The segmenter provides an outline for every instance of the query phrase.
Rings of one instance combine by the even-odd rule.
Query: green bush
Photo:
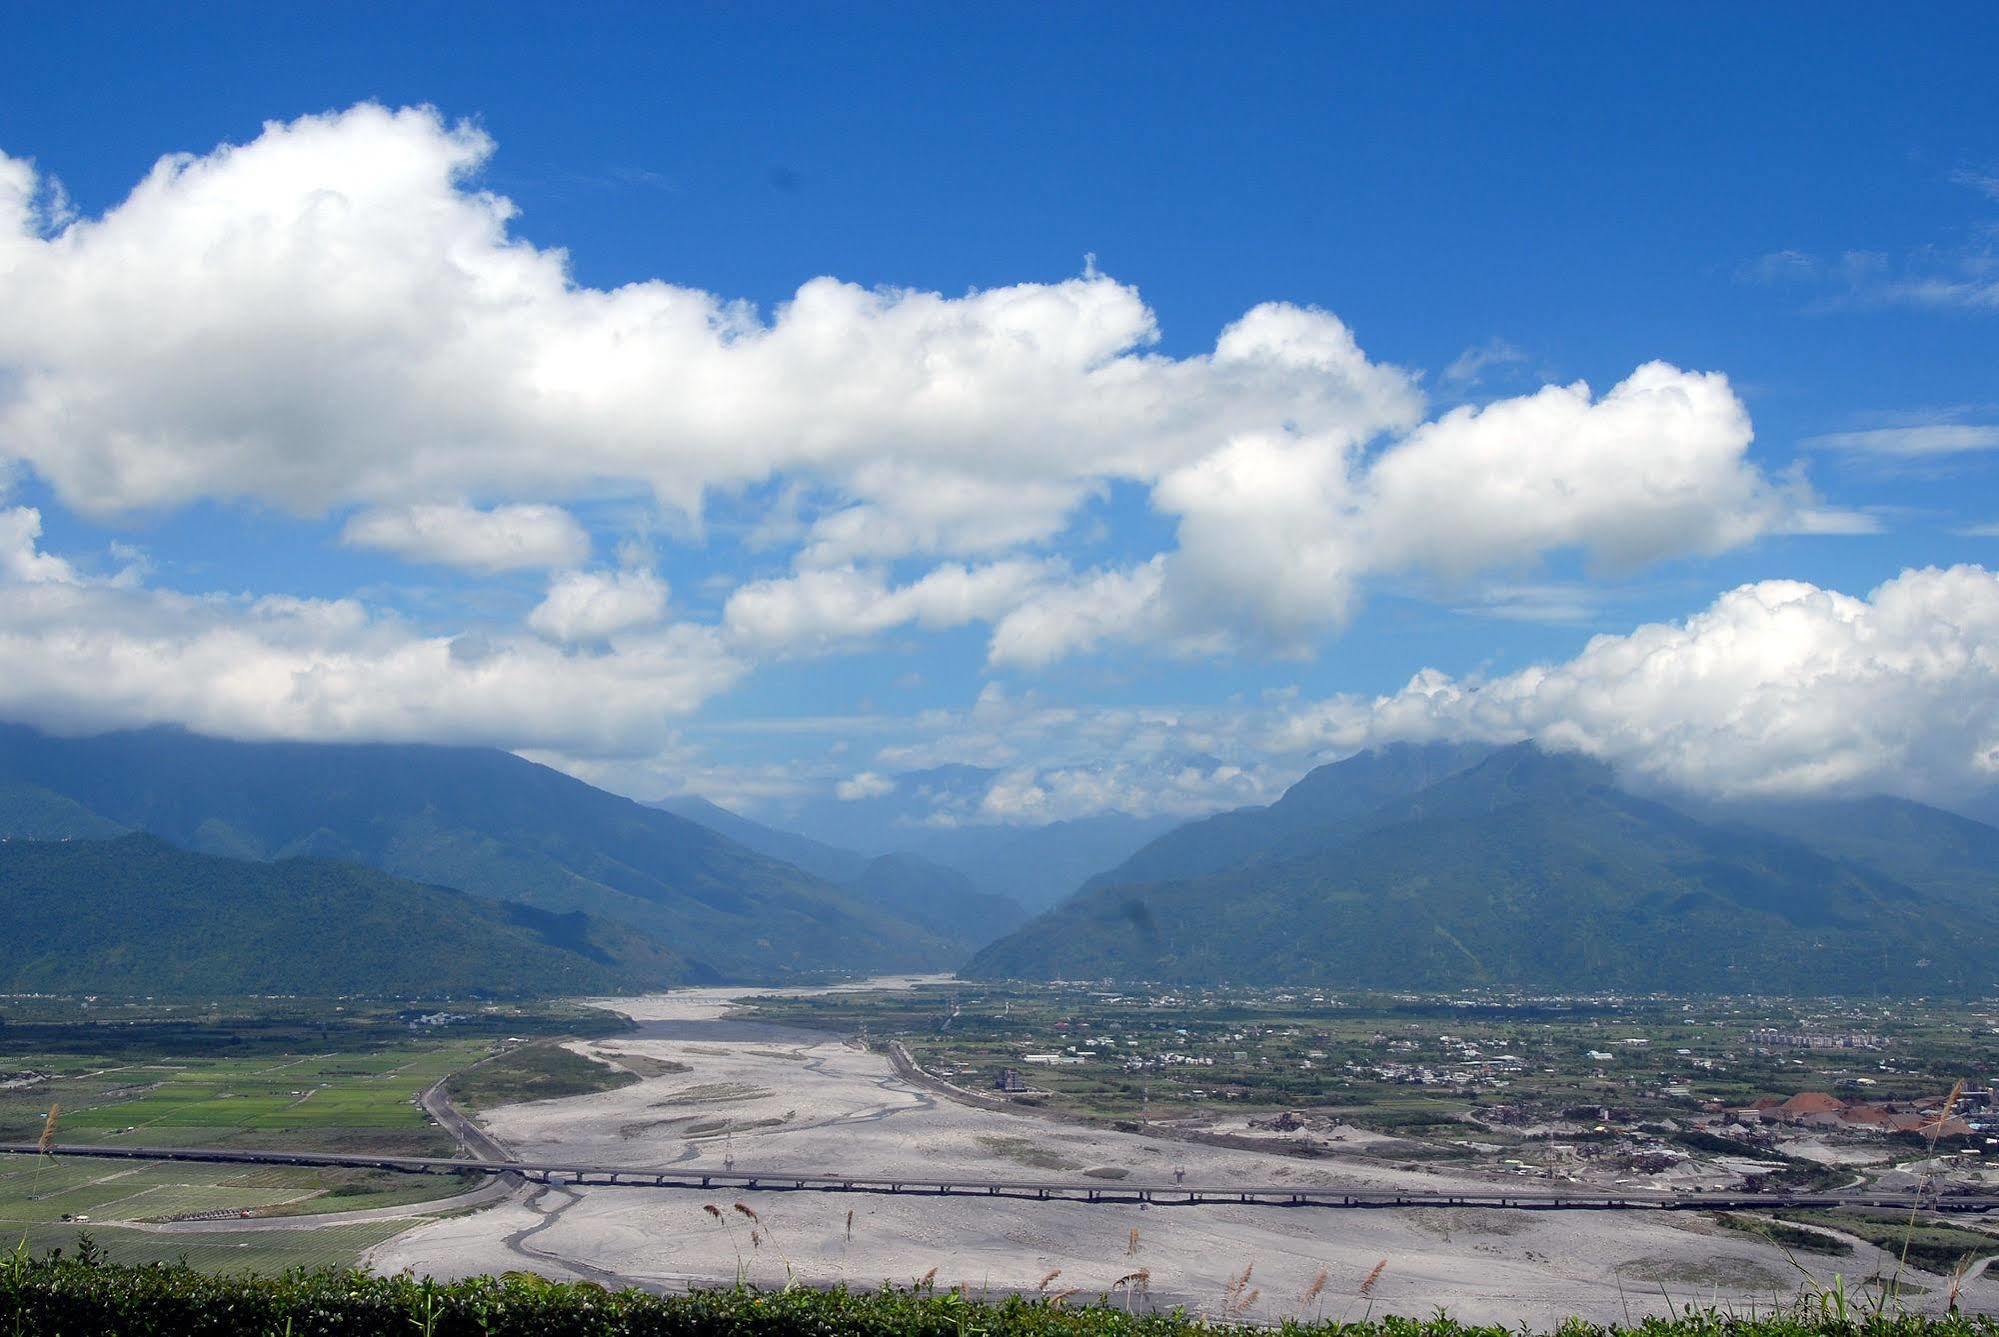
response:
[[[1727,1229],[1768,1238],[1789,1251],[1851,1257],[1854,1251],[1851,1242],[1785,1222],[1731,1213],[1717,1213],[1714,1219]]]
[[[635,1290],[612,1292],[590,1284],[555,1284],[522,1273],[442,1284],[335,1269],[270,1276],[201,1274],[178,1266],[117,1267],[96,1262],[86,1241],[80,1256],[30,1258],[22,1252],[0,1262],[0,1331],[15,1337],[93,1337],[266,1337],[605,1337],[1185,1337],[1258,1331],[1235,1325],[1211,1324],[1180,1312],[1132,1314],[1108,1302],[1069,1307],[1021,1297],[986,1303],[928,1290],[714,1290],[662,1297]],[[1819,1306],[1775,1316],[1744,1318],[1690,1308],[1677,1318],[1648,1319],[1623,1330],[1641,1337],[1999,1337],[1999,1323],[1984,1317],[1925,1318]],[[1427,1320],[1388,1318],[1358,1323],[1284,1324],[1282,1337],[1523,1337],[1500,1327],[1468,1327],[1440,1315]],[[1558,1337],[1604,1337],[1619,1330],[1570,1321]]]

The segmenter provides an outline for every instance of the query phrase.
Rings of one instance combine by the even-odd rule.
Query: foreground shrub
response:
[[[557,1284],[519,1273],[442,1284],[334,1268],[273,1276],[203,1274],[181,1266],[114,1267],[85,1256],[31,1258],[19,1253],[0,1263],[0,1337],[403,1337],[974,1337],[1182,1337],[1249,1333],[1242,1325],[1211,1323],[1180,1312],[1133,1314],[1107,1302],[1072,1307],[1019,1296],[989,1303],[927,1290],[714,1290],[664,1297],[633,1290],[612,1292],[591,1284]],[[1934,1318],[1844,1311],[1815,1302],[1775,1316],[1737,1317],[1719,1311],[1690,1309],[1676,1319],[1647,1319],[1624,1330],[1642,1337],[1999,1337],[1999,1325],[1985,1317]],[[1427,1320],[1386,1318],[1354,1323],[1283,1324],[1283,1337],[1524,1337],[1520,1331],[1464,1326],[1441,1316]],[[1571,1321],[1557,1337],[1603,1337],[1618,1331]]]

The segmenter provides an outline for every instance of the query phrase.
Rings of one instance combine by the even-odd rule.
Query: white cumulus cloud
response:
[[[995,619],[1045,578],[1045,564],[1020,561],[1003,561],[975,567],[945,563],[911,583],[893,587],[884,571],[849,566],[807,569],[795,575],[745,584],[730,596],[724,608],[724,627],[736,643],[765,650],[834,648],[906,623],[935,630]]]
[[[38,545],[42,529],[41,513],[35,508],[16,507],[0,511],[0,578],[26,584],[55,583],[76,583],[77,576],[70,564],[59,557],[41,552]]]
[[[561,642],[601,642],[629,629],[658,622],[665,613],[669,594],[668,586],[649,570],[629,569],[616,572],[563,572],[552,583],[543,601],[529,614],[528,625],[542,635]]]
[[[1627,634],[1596,636],[1576,658],[1489,679],[1460,679],[1426,669],[1397,694],[1372,700],[1341,696],[1292,713],[1270,733],[1272,749],[1293,752],[1411,738],[1531,739],[1608,760],[1639,781],[1723,796],[1885,792],[1946,803],[1987,792],[1999,776],[1999,574],[1974,566],[1909,570],[1861,598],[1797,581],[1768,581],[1736,588],[1684,622],[1644,625]]]
[[[873,772],[861,772],[835,784],[835,794],[838,799],[850,802],[882,797],[894,792],[896,785],[892,779]]]
[[[542,749],[568,756],[623,756],[657,751],[668,743],[678,722],[739,679],[745,668],[710,628],[671,625],[620,638],[612,649],[573,652],[526,635],[429,635],[351,599],[194,595],[139,587],[132,579],[87,580],[34,545],[41,518],[31,507],[0,511],[0,717],[79,731],[173,723],[223,737],[448,742]]]
[[[991,650],[995,663],[1037,665],[1107,640],[1163,641],[1198,650],[1254,646],[1297,653],[1346,620],[1366,577],[1411,571],[1450,584],[1486,571],[1527,569],[1549,553],[1574,549],[1604,567],[1621,568],[1674,555],[1720,552],[1776,530],[1849,530],[1840,513],[1820,511],[1800,488],[1774,485],[1746,455],[1753,435],[1747,413],[1723,376],[1654,363],[1643,366],[1599,399],[1580,383],[1454,411],[1365,456],[1339,437],[1245,435],[1164,476],[1152,492],[1156,507],[1179,518],[1177,549],[1127,569],[1093,573],[1029,600],[996,627]]]
[[[162,159],[126,199],[103,214],[50,231],[33,169],[11,158],[0,172],[0,361],[18,382],[0,410],[0,443],[33,466],[70,506],[101,515],[209,498],[253,498],[309,515],[346,504],[397,506],[474,496],[539,502],[607,483],[649,486],[665,504],[694,513],[707,492],[791,472],[820,479],[838,498],[816,539],[829,562],[922,548],[968,552],[1050,536],[1102,478],[1152,479],[1236,432],[1281,424],[1358,439],[1414,420],[1420,400],[1409,375],[1369,362],[1333,316],[1278,304],[1257,308],[1223,333],[1212,354],[1178,359],[1154,354],[1155,319],[1134,290],[1098,273],[950,296],[813,279],[768,317],[739,302],[653,279],[600,290],[574,283],[564,254],[512,236],[513,204],[472,182],[495,147],[477,127],[448,124],[432,110],[367,106],[268,126],[250,143]]]
[[[497,146],[480,130],[427,109],[366,105],[266,126],[251,142],[162,158],[124,199],[95,218],[65,217],[49,181],[24,159],[0,157],[0,455],[30,467],[67,506],[97,518],[236,497],[311,515],[356,506],[345,541],[481,571],[581,566],[589,540],[556,502],[636,487],[698,524],[706,498],[765,485],[790,511],[757,533],[794,546],[791,577],[746,586],[729,605],[728,634],[761,648],[850,642],[899,623],[991,622],[993,661],[1037,665],[1111,641],[1154,643],[1179,652],[1304,652],[1344,622],[1372,576],[1404,572],[1448,583],[1574,548],[1610,566],[1731,548],[1772,530],[1853,531],[1858,525],[1767,479],[1748,457],[1749,418],[1722,376],[1648,363],[1600,398],[1578,383],[1455,411],[1429,423],[1416,375],[1372,360],[1334,314],[1277,301],[1249,309],[1200,354],[1161,354],[1155,317],[1135,289],[1100,273],[949,295],[812,278],[772,311],[650,277],[608,289],[578,284],[563,253],[514,235],[515,205],[476,180]],[[1179,531],[1172,552],[1073,571],[1047,550],[1118,484],[1143,489]],[[914,557],[935,569],[895,586],[881,569]],[[541,627],[563,640],[564,604],[553,590]]]
[[[484,510],[462,504],[423,504],[394,508],[375,508],[350,517],[340,536],[346,545],[390,552],[413,561],[442,564],[486,573],[581,566],[590,553],[590,537],[572,515],[559,507],[540,504],[506,505]]]

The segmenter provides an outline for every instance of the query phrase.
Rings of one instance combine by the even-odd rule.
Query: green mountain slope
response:
[[[122,827],[147,831],[190,849],[241,858],[277,859],[301,855],[351,860],[404,877],[561,913],[579,911],[640,927],[687,959],[699,978],[777,980],[800,972],[923,969],[954,965],[959,955],[949,944],[797,869],[763,856],[693,822],[609,794],[548,768],[496,750],[429,746],[236,743],[159,729],[59,740],[22,727],[0,726],[0,783],[34,786]]]
[[[1334,986],[1400,988],[1516,987],[1555,991],[1648,990],[1805,993],[1971,992],[1992,986],[1999,905],[1974,914],[1850,861],[1828,856],[1777,834],[1709,823],[1618,790],[1600,765],[1522,745],[1382,807],[1360,821],[1357,833],[1325,850],[1181,881],[1096,887],[981,952],[964,972],[979,977],[1154,979],[1175,982],[1322,982]]]
[[[317,859],[252,862],[192,853],[145,834],[102,841],[0,841],[0,991],[168,995],[243,994],[539,995],[655,988],[685,980],[686,964],[633,930],[578,914],[562,915],[408,882],[365,867]]]
[[[1298,781],[1275,804],[1226,812],[1180,826],[1155,839],[1117,866],[1090,879],[1087,887],[1181,879],[1217,872],[1251,862],[1294,857],[1335,844],[1352,834],[1354,826],[1386,803],[1411,794],[1476,764],[1494,751],[1490,746],[1449,744],[1413,745],[1395,744],[1316,768]]]
[[[125,833],[125,828],[94,813],[70,799],[30,784],[0,780],[0,835],[32,840],[104,839]]]
[[[1999,900],[1999,829],[1954,813],[1901,798],[1877,796],[1802,802],[1713,805],[1681,804],[1698,818],[1785,835],[1822,852],[1856,862],[1920,890],[1960,899],[1972,909]]]

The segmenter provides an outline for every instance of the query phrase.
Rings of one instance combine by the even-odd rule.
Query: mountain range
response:
[[[448,991],[556,992],[961,967],[968,976],[1328,985],[1396,989],[1513,988],[1563,992],[1961,993],[1992,988],[1999,937],[1999,828],[1901,798],[1728,802],[1632,792],[1603,764],[1531,746],[1394,745],[1313,770],[1275,802],[1178,825],[1121,818],[1038,827],[922,827],[908,805],[991,772],[916,773],[861,801],[852,847],[763,824],[694,798],[641,805],[506,753],[482,748],[229,742],[158,729],[67,739],[0,725],[1,922],[0,979],[18,989],[401,992],[414,980]],[[352,948],[317,905],[335,905],[369,940]],[[991,888],[1032,886],[1030,902]]]
[[[680,817],[596,789],[571,777],[498,750],[419,745],[232,742],[162,728],[65,739],[17,726],[0,726],[0,835],[86,837],[141,830],[195,852],[251,861],[312,857],[365,865],[404,878],[561,914],[577,912],[635,927],[682,961],[690,979],[774,981],[805,973],[949,968],[964,951],[894,911]]]
[[[1627,792],[1601,763],[1523,744],[1499,749],[1402,745],[1360,755],[1310,773],[1275,804],[1191,823],[1150,844],[1052,911],[980,952],[962,972],[973,977],[1108,978],[1199,984],[1225,982],[1421,989],[1504,987],[1570,992],[1624,990],[1876,994],[1990,989],[1999,931],[1999,829],[1900,799],[1774,804],[1677,803]]]

